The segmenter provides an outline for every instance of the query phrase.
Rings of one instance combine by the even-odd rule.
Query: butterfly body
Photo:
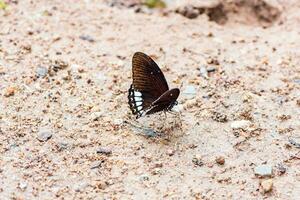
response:
[[[169,88],[165,78],[162,72],[158,66],[150,57],[145,54],[140,52],[136,52],[133,57],[132,62],[132,66],[133,82],[130,87],[128,91],[128,102],[131,110],[134,115],[138,118],[142,116],[151,114],[162,111],[170,111],[177,103],[177,99],[180,93],[180,89],[176,88],[169,90]]]

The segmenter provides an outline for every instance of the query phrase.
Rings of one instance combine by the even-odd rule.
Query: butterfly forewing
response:
[[[169,88],[165,78],[162,72],[158,66],[150,57],[145,54],[140,52],[136,52],[133,57],[132,62],[133,84],[133,88],[143,93],[148,94],[156,100],[159,97],[165,92],[169,90]]]

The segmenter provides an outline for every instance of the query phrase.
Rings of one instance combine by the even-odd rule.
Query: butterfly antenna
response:
[[[182,90],[183,84],[183,82],[181,82],[179,89]]]

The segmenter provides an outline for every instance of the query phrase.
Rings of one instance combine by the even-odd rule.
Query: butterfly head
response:
[[[166,109],[167,111],[171,111],[174,106],[178,105],[178,103],[175,99],[175,101],[171,102],[167,108]]]

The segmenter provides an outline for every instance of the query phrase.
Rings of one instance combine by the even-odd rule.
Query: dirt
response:
[[[300,195],[300,39],[300,4],[298,0],[282,1],[259,0],[247,1],[167,1],[167,7],[150,9],[136,1],[96,1],[92,0],[78,1],[6,1],[0,12],[0,199],[297,199]],[[131,58],[135,51],[142,51],[149,55],[158,63],[165,75],[170,87],[180,87],[181,93],[178,99],[180,115],[176,115],[159,113],[136,120],[130,112],[127,102],[127,91],[131,83]],[[254,168],[261,165],[272,166],[272,173],[266,177],[255,175]]]

